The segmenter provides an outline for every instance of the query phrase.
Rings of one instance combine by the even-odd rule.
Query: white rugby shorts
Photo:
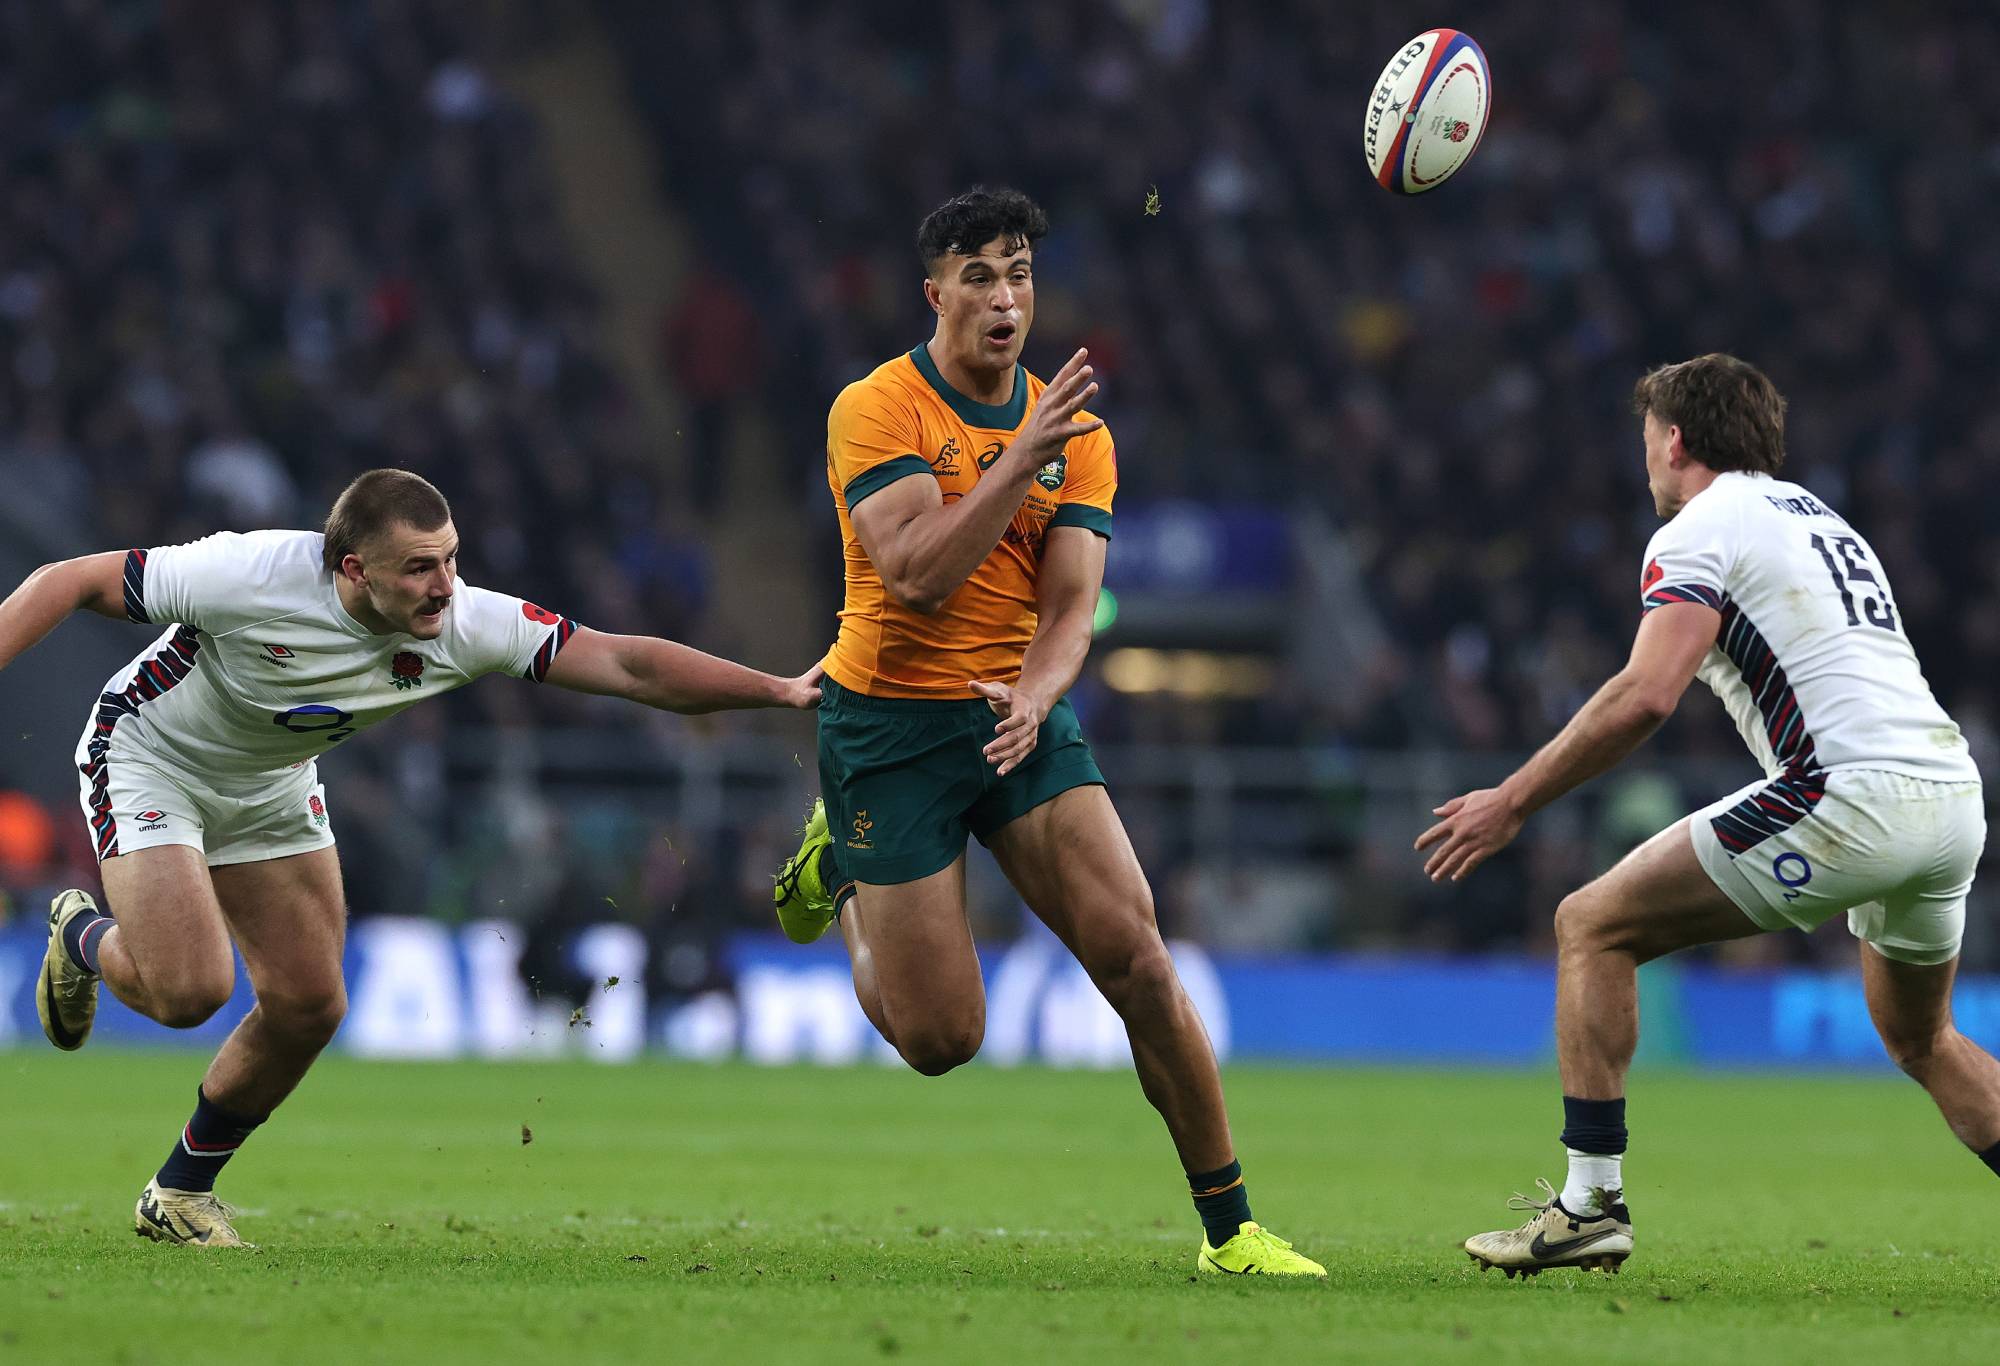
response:
[[[1942,783],[1877,770],[1843,769],[1829,772],[1788,774],[1754,783],[1692,815],[1691,834],[1697,856],[1714,883],[1763,930],[1813,929],[1844,910],[1851,933],[1893,960],[1919,965],[1945,963],[1958,955],[1963,936],[1967,896],[1987,835],[1982,786],[1976,782]]]
[[[200,850],[209,867],[267,860],[315,851],[336,843],[315,761],[249,782],[211,783],[120,743],[89,762],[79,764],[81,803],[99,860],[163,845],[184,845]]]

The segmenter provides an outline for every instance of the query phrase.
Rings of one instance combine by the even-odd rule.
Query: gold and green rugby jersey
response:
[[[965,495],[1018,434],[1046,385],[1019,365],[1010,403],[979,404],[949,386],[922,345],[845,388],[829,413],[828,478],[838,513],[844,548],[845,598],[837,640],[824,661],[827,673],[846,689],[874,697],[970,698],[972,680],[1013,682],[1037,624],[1036,587],[1046,535],[1055,526],[1079,526],[1109,538],[1117,478],[1115,452],[1108,427],[1069,440],[1060,456],[1039,469],[1000,543],[934,616],[912,612],[892,598],[854,531],[850,509],[902,477],[934,478],[947,504]]]

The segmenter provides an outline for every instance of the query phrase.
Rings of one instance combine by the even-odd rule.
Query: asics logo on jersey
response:
[[[1006,443],[996,441],[981,451],[977,459],[977,464],[980,470],[985,471],[996,461],[1006,448]]]

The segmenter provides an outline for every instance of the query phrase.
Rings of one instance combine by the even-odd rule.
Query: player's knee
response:
[[[220,971],[211,970],[191,974],[171,987],[157,991],[154,996],[154,1019],[170,1028],[187,1029],[199,1026],[214,1016],[229,1000],[233,991],[233,969]]]
[[[950,1026],[926,1028],[898,1034],[897,1046],[901,1055],[911,1068],[926,1076],[940,1076],[972,1060],[983,1042],[983,1021],[965,1021]]]
[[[1162,940],[1155,934],[1139,938],[1098,962],[1093,969],[1093,978],[1108,1002],[1122,1014],[1131,1008],[1153,1006],[1171,997],[1178,989],[1178,980],[1172,960]]]
[[[346,1016],[347,1002],[344,987],[337,982],[325,987],[310,987],[275,993],[259,999],[259,1007],[269,1028],[302,1047],[318,1048],[329,1042]]]
[[[1940,1029],[1900,1030],[1889,1026],[1880,1030],[1883,1045],[1890,1059],[1905,1073],[1920,1080],[1932,1062],[1949,1047],[1952,1039],[1957,1033],[1955,1027],[1947,1025]]]
[[[1605,922],[1602,900],[1587,887],[1570,893],[1558,904],[1554,919],[1554,931],[1559,953],[1588,953],[1614,947]]]

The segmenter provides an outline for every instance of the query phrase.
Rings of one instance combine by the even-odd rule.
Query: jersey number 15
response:
[[[1809,538],[1829,571],[1844,608],[1848,626],[1860,625],[1863,615],[1870,625],[1893,632],[1897,629],[1895,610],[1887,595],[1885,586],[1867,566],[1867,556],[1857,538],[1849,536],[1834,537],[1831,544],[1816,532]],[[1861,615],[1856,612],[1856,595],[1861,601]]]

